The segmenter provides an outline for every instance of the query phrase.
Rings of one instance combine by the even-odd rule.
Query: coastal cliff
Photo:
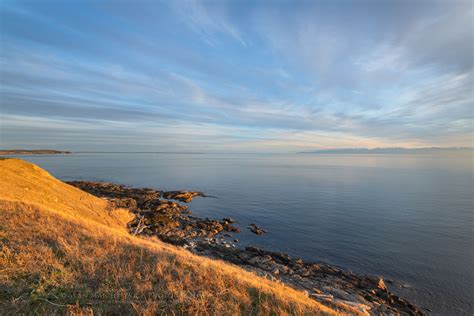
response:
[[[191,215],[188,206],[172,201],[189,202],[195,197],[206,195],[201,192],[177,191],[164,192],[148,188],[133,188],[109,183],[81,182],[62,183],[37,166],[18,159],[2,159],[0,163],[0,238],[1,242],[0,271],[7,271],[0,276],[1,296],[7,300],[0,300],[0,309],[13,313],[36,312],[40,314],[62,313],[195,314],[292,314],[416,315],[422,313],[417,307],[389,292],[382,279],[368,276],[358,276],[327,264],[307,262],[287,255],[253,247],[238,248],[222,239],[223,234],[238,233],[239,229],[229,217],[221,220],[203,219]]]
[[[329,315],[357,313],[349,307],[337,311],[311,299],[302,292],[255,275],[237,266],[195,255],[185,250],[152,238],[135,237],[128,233],[127,223],[134,218],[127,210],[111,207],[109,202],[61,182],[39,167],[18,159],[2,159],[0,165],[0,310],[7,314],[131,314],[211,314],[215,315],[232,314],[320,314]]]

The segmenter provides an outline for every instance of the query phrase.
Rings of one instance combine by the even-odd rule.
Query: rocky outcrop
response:
[[[163,197],[167,199],[173,199],[178,200],[182,202],[188,203],[192,201],[194,197],[198,196],[205,197],[207,196],[202,192],[192,191],[166,191],[168,192],[163,192]]]
[[[136,214],[136,218],[129,224],[130,231],[134,234],[154,235],[167,242],[180,245],[184,245],[192,239],[201,238],[211,238],[222,232],[233,233],[241,231],[232,225],[235,221],[230,219],[224,219],[221,221],[191,216],[187,206],[172,201],[161,199],[161,197],[167,198],[184,199],[197,196],[206,196],[200,192],[183,191],[163,192],[149,188],[132,188],[122,185],[100,182],[74,181],[67,183],[94,195],[105,198],[110,202],[112,207],[124,207],[129,209]]]
[[[159,199],[161,196],[161,191],[156,190],[149,188],[132,188],[122,185],[105,182],[74,181],[73,181],[67,183],[96,196],[106,198],[115,206],[120,207],[126,207],[133,211],[142,210],[154,210],[162,204],[168,203],[168,201],[163,201]],[[131,207],[127,207],[128,204]],[[184,208],[188,208],[183,206]]]
[[[176,199],[186,202],[197,196],[205,196],[202,192],[180,191],[161,192],[150,188],[131,188],[110,183],[77,181],[68,183],[90,193],[109,200],[112,207],[126,207],[137,215],[129,225],[130,232],[134,234],[153,235],[166,242],[183,246],[198,254],[231,262],[266,277],[279,280],[295,288],[303,290],[312,298],[333,308],[350,307],[362,314],[379,315],[422,315],[423,313],[419,308],[390,292],[381,278],[356,275],[329,264],[318,262],[306,262],[299,258],[293,258],[287,254],[251,247],[240,248],[224,237],[232,237],[232,233],[240,232],[234,219],[228,218],[217,220],[192,216],[187,206],[163,199]],[[254,234],[261,234],[266,231],[252,223],[249,228]]]
[[[419,308],[388,291],[382,278],[367,276],[360,276],[325,263],[306,262],[299,258],[293,258],[287,254],[278,252],[273,252],[253,247],[245,247],[245,249],[233,248],[210,242],[204,241],[195,246],[195,252],[211,257],[221,259],[247,268],[272,279],[277,279],[296,288],[306,291],[310,297],[323,303],[334,306],[341,304],[349,305],[373,315],[396,315],[400,314],[413,315],[421,315],[424,313]]]
[[[266,230],[265,230],[253,223],[248,226],[250,227],[248,227],[251,232],[255,234],[260,235],[266,233]]]

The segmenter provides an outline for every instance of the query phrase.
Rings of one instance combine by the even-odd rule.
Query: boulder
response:
[[[250,224],[248,228],[249,228],[252,233],[259,235],[266,233],[266,231],[260,227],[253,223],[251,224]]]
[[[205,195],[204,193],[196,191],[168,191],[163,193],[163,197],[167,199],[173,199],[188,203],[192,201],[194,197],[199,196],[204,197]]]
[[[108,199],[108,200],[114,208],[125,208],[133,211],[137,209],[137,202],[135,199],[131,198],[125,198],[112,198]]]

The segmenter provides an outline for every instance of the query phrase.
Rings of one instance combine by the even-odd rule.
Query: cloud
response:
[[[144,2],[135,11],[127,1],[72,7],[55,4],[55,10],[50,10],[51,3],[5,3],[3,10],[4,38],[0,60],[2,143],[11,144],[45,142],[49,139],[80,148],[127,145],[165,147],[195,148],[210,150],[268,150],[295,151],[303,148],[328,147],[425,145],[471,145],[473,131],[473,21],[472,6],[462,1],[450,7],[438,1],[429,7],[420,2],[413,5],[391,2],[346,2],[322,3],[300,2],[293,6],[286,2],[253,4],[237,2]]]
[[[228,35],[245,47],[246,43],[244,40],[242,35],[234,25],[228,21],[228,17],[225,8],[218,2],[208,3],[195,0],[186,0],[184,1],[171,2],[171,7],[175,10],[181,22],[187,25],[190,29],[201,37],[204,41],[212,46],[215,46],[220,34]]]

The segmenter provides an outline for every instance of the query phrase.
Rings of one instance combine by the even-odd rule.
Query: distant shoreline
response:
[[[421,148],[358,148],[352,148],[330,149],[323,149],[319,150],[302,152],[298,152],[298,154],[312,154],[316,155],[333,154],[424,154],[455,153],[474,153],[474,148],[470,147],[423,147]]]
[[[71,154],[71,152],[69,151],[49,150],[31,150],[17,149],[13,149],[11,150],[0,150],[0,155],[39,155],[60,154]]]
[[[79,151],[74,153],[83,154],[133,154],[197,154],[201,155],[206,153],[200,152],[172,152],[160,151],[156,152],[152,151]]]

